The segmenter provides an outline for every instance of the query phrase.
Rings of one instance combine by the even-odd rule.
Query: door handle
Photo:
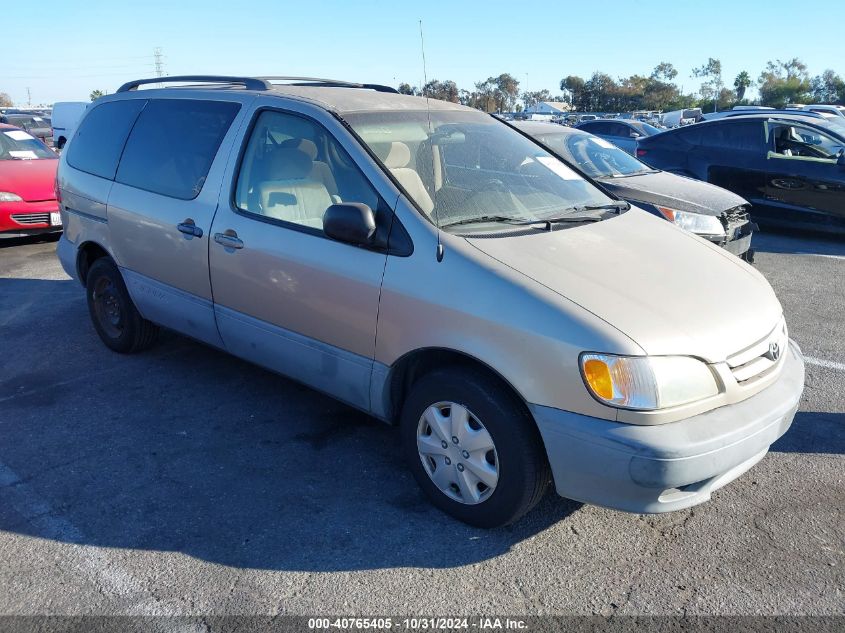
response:
[[[223,233],[214,233],[214,241],[227,248],[238,249],[242,249],[244,245],[243,241],[238,237],[236,232],[232,229],[228,229]]]
[[[189,236],[198,237],[202,237],[203,233],[202,229],[196,225],[192,219],[188,217],[184,222],[177,225],[177,229],[182,233]]]

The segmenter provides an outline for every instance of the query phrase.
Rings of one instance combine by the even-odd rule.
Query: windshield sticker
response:
[[[536,160],[564,180],[581,180],[581,177],[573,170],[555,158],[547,156],[541,156],[536,158]]]
[[[13,158],[24,159],[37,159],[37,156],[35,152],[31,150],[11,150],[7,153]]]
[[[20,141],[24,141],[33,140],[33,137],[27,133],[21,130],[13,130],[11,131],[5,131],[4,134],[10,138],[14,140]]]
[[[595,137],[595,138],[590,139],[595,143],[604,148],[613,149],[614,145],[606,140],[599,137]]]

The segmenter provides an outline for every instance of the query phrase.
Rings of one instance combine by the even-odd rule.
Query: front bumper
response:
[[[0,236],[8,237],[35,234],[62,230],[60,219],[58,224],[51,224],[51,218],[58,219],[57,215],[59,211],[57,200],[47,200],[34,202],[6,202],[0,203]]]
[[[611,422],[547,407],[530,405],[545,444],[557,491],[561,496],[584,502],[636,513],[658,513],[683,509],[707,501],[711,493],[741,475],[765,456],[769,446],[788,430],[797,410],[804,384],[804,361],[798,345],[790,341],[789,352],[777,381],[752,397],[681,421],[660,425],[642,426]]]

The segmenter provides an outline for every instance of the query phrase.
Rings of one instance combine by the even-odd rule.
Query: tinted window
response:
[[[593,134],[611,135],[611,124],[603,122],[587,122],[579,126],[579,128],[588,131]]]
[[[746,151],[763,151],[763,127],[760,121],[732,121],[702,128],[703,132],[701,140],[702,144],[708,147]]]
[[[151,100],[141,113],[128,139],[115,179],[120,183],[179,199],[193,199],[200,193],[209,169],[223,138],[240,107],[237,103],[218,101],[201,101],[180,99],[166,100]]]
[[[702,127],[698,125],[690,125],[670,135],[676,139],[680,139],[684,143],[695,146],[701,144],[702,134]]]
[[[105,178],[114,179],[117,164],[131,128],[146,101],[138,99],[111,102],[98,105],[91,110],[78,128],[68,149],[67,160],[68,164],[77,169]]]

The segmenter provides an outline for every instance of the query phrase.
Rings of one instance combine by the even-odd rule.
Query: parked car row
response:
[[[0,123],[7,124],[17,127],[26,131],[33,136],[39,139],[49,147],[53,146],[52,126],[50,118],[43,115],[27,113],[8,113],[3,115]]]
[[[750,112],[680,128],[638,140],[637,157],[650,166],[717,185],[735,193],[750,202],[753,219],[760,224],[817,231],[845,232],[845,126],[836,119],[828,119],[809,113],[758,113]]]
[[[556,154],[594,179],[615,196],[650,212],[715,243],[747,261],[753,261],[752,236],[755,226],[749,219],[748,201],[724,189],[702,182],[653,168],[641,162],[602,137],[592,135],[583,130],[589,127],[574,129],[543,123],[524,122],[514,125],[550,149]]]
[[[125,354],[154,345],[159,327],[167,327],[318,389],[399,428],[394,446],[431,502],[458,519],[486,528],[512,522],[539,503],[550,483],[564,497],[633,512],[665,512],[697,505],[758,462],[791,424],[804,385],[802,353],[789,338],[781,306],[766,280],[748,264],[679,227],[620,199],[625,194],[640,202],[635,186],[616,193],[588,172],[610,145],[583,132],[574,132],[571,164],[507,123],[458,104],[398,94],[391,88],[326,80],[196,76],[133,81],[89,107],[59,161],[58,192],[65,231],[56,249],[65,271],[83,285],[94,327],[106,347]],[[632,168],[627,154],[607,152],[620,172]],[[743,206],[722,194],[718,212]],[[138,90],[143,86],[173,81],[181,87]]]

